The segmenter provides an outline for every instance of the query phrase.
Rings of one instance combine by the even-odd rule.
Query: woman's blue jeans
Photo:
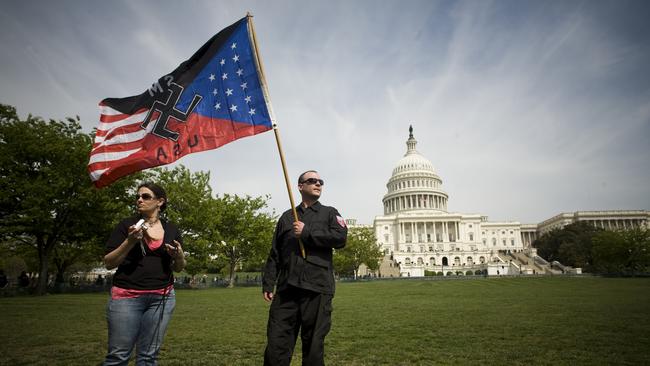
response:
[[[104,362],[104,366],[115,365],[127,365],[134,347],[136,348],[136,366],[157,365],[157,356],[160,350],[165,332],[175,306],[175,293],[173,289],[168,295],[148,294],[136,298],[116,299],[110,299],[107,308],[108,336],[108,352]]]

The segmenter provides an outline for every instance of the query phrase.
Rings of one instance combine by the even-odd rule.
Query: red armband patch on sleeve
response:
[[[338,222],[340,226],[345,228],[346,226],[345,220],[341,217],[340,216],[336,216],[337,222]]]

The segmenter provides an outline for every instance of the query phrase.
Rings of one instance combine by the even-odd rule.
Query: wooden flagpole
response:
[[[286,164],[280,140],[278,128],[273,110],[270,103],[270,99],[260,55],[258,51],[255,32],[253,22],[253,15],[249,12],[247,12],[247,24],[249,31],[249,35],[253,49],[255,62],[258,73],[260,77],[260,82],[265,99],[266,105],[269,112],[278,149],[286,185],[294,218],[294,221],[298,222],[298,215],[294,201]],[[305,250],[302,241],[298,238],[301,254],[303,258],[306,258]]]

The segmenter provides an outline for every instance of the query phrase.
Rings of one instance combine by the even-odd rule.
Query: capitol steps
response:
[[[400,277],[399,265],[388,255],[385,255],[380,264],[379,271],[382,277]]]
[[[552,268],[551,264],[547,262],[542,258],[536,255],[536,258],[532,258],[521,252],[505,252],[501,251],[498,255],[501,260],[505,263],[511,263],[520,269],[522,274],[560,274],[562,272]]]

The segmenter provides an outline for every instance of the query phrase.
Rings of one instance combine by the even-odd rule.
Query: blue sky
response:
[[[367,224],[383,212],[381,201],[394,166],[405,152],[409,124],[413,125],[419,152],[431,161],[449,196],[449,211],[487,215],[491,221],[504,220],[537,223],[559,213],[579,210],[650,209],[650,2],[640,1],[188,1],[25,1],[4,3],[0,10],[0,102],[16,106],[20,113],[58,119],[79,114],[85,131],[91,131],[98,121],[97,102],[107,97],[124,97],[138,94],[185,59],[220,30],[252,11],[271,97],[292,181],[305,169],[318,169],[326,182],[321,202],[337,207],[344,216]],[[272,132],[233,142],[217,150],[186,156],[178,162],[195,171],[210,171],[214,192],[256,195],[271,194],[270,207],[281,213],[289,204]]]

